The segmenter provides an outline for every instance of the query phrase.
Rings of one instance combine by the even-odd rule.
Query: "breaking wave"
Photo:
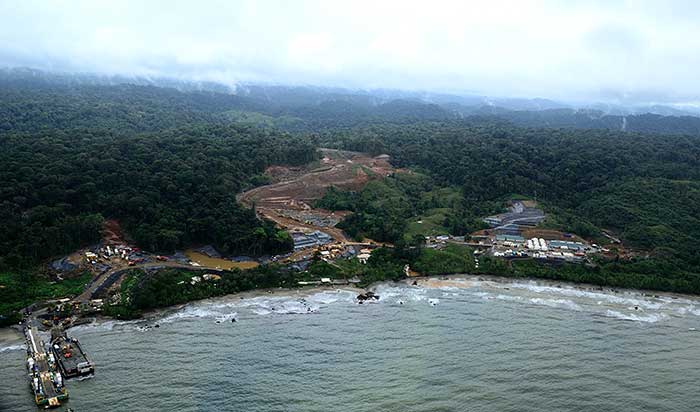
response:
[[[427,290],[424,288],[412,286],[397,286],[390,284],[382,284],[375,289],[375,293],[380,296],[379,301],[382,302],[394,303],[407,302],[419,302],[427,300]]]
[[[607,310],[606,316],[623,320],[632,321],[652,323],[655,323],[666,318],[666,315],[659,313],[645,315],[625,314],[617,311],[611,310]]]
[[[560,308],[574,310],[579,311],[583,309],[579,305],[572,301],[567,299],[551,299],[535,298],[531,298],[528,302],[538,305],[551,307],[556,308]]]
[[[307,296],[261,296],[221,302],[209,302],[185,306],[176,312],[163,317],[159,322],[166,323],[181,320],[203,318],[210,318],[219,321],[230,321],[238,316],[238,310],[243,309],[257,315],[284,314],[304,314],[317,313],[325,305],[340,303],[352,303],[355,298],[355,292],[343,290],[318,292]]]
[[[124,321],[110,320],[97,320],[90,323],[74,326],[69,329],[72,331],[80,331],[93,330],[112,331],[116,327],[122,327],[126,326],[135,325],[142,322],[141,320]]]
[[[170,314],[158,320],[158,322],[166,324],[182,320],[207,318],[219,320],[219,321],[226,320],[230,320],[238,315],[236,312],[226,312],[219,310],[211,306],[201,306],[186,306],[178,311]]]
[[[14,344],[16,345],[12,345],[1,347],[0,348],[0,353],[21,350],[25,350],[27,349],[26,345],[22,344]]]
[[[509,286],[518,289],[522,289],[541,294],[549,294],[593,300],[602,304],[603,302],[612,304],[641,307],[647,309],[660,309],[666,306],[672,300],[667,300],[655,299],[656,300],[645,299],[640,295],[637,297],[625,297],[607,293],[589,291],[573,287],[567,286],[558,287],[541,285],[533,283],[514,283]]]

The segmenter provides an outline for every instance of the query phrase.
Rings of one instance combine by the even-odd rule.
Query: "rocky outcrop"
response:
[[[356,298],[359,304],[360,303],[361,304],[366,301],[379,300],[380,296],[371,291],[370,291],[363,293],[359,294]]]

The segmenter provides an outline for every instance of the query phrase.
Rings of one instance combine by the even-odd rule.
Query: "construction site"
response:
[[[321,148],[321,160],[306,166],[296,167],[272,166],[265,171],[272,181],[269,185],[258,187],[238,195],[238,201],[249,207],[253,207],[261,218],[269,219],[290,233],[294,243],[293,251],[287,254],[257,258],[241,257],[222,257],[211,245],[193,248],[166,256],[147,252],[131,244],[116,220],[108,220],[104,223],[102,241],[97,245],[82,249],[53,262],[49,266],[54,277],[59,280],[75,277],[87,271],[93,275],[81,295],[70,301],[53,303],[56,307],[75,315],[64,319],[66,328],[79,317],[100,312],[110,297],[114,297],[125,275],[130,269],[157,270],[164,268],[176,268],[200,271],[215,271],[252,268],[261,263],[278,262],[303,270],[317,253],[325,260],[357,257],[362,262],[366,262],[372,249],[378,245],[368,239],[357,243],[349,238],[336,226],[350,211],[330,211],[313,207],[315,201],[321,198],[330,186],[343,190],[360,190],[370,179],[381,179],[395,172],[386,155],[373,157],[360,153]]]
[[[360,190],[370,179],[387,177],[395,171],[389,162],[389,158],[385,155],[373,157],[360,153],[321,148],[322,159],[318,162],[306,167],[290,167],[274,166],[267,169],[266,174],[271,177],[273,184],[258,187],[238,195],[237,200],[248,207],[254,207],[259,216],[271,220],[290,232],[307,234],[317,231],[325,233],[338,242],[345,242],[349,241],[343,232],[335,227],[349,212],[339,211],[333,212],[313,207],[314,202],[322,197],[330,186],[343,190]]]
[[[294,242],[294,251],[291,255],[272,257],[276,261],[285,261],[299,265],[309,261],[317,251],[325,258],[339,256],[352,257],[369,255],[360,251],[367,251],[376,246],[373,241],[354,242],[335,226],[351,212],[347,211],[331,211],[313,207],[315,201],[321,198],[331,186],[341,190],[360,190],[369,180],[383,178],[395,173],[387,155],[372,157],[362,153],[328,149],[320,149],[322,157],[319,162],[304,167],[292,167],[274,166],[267,169],[266,173],[272,180],[272,184],[255,188],[238,195],[238,201],[249,207],[254,207],[258,216],[272,221],[290,233]]]

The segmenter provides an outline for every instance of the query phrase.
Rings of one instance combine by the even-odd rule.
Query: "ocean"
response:
[[[238,295],[202,301],[150,314],[147,319],[129,322],[101,321],[69,329],[69,335],[77,337],[96,365],[96,375],[89,380],[67,382],[71,399],[65,406],[77,412],[96,411],[427,411],[700,411],[700,297],[606,290],[539,281],[494,279],[458,276],[442,279],[421,279],[416,287],[408,282],[379,284],[375,289],[380,300],[358,305],[355,290],[302,290]],[[35,411],[24,368],[25,354],[21,337],[6,330],[0,336],[0,411]]]

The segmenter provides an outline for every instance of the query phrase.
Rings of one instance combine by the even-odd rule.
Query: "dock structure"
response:
[[[61,402],[68,399],[68,393],[64,385],[62,374],[57,370],[54,355],[47,352],[37,330],[36,326],[28,324],[25,329],[25,335],[27,342],[27,351],[28,355],[27,362],[28,378],[37,406],[46,407],[55,407],[60,406]]]
[[[52,330],[51,351],[65,380],[77,377],[85,377],[94,375],[95,370],[94,365],[88,358],[77,339],[68,337],[62,330]]]

